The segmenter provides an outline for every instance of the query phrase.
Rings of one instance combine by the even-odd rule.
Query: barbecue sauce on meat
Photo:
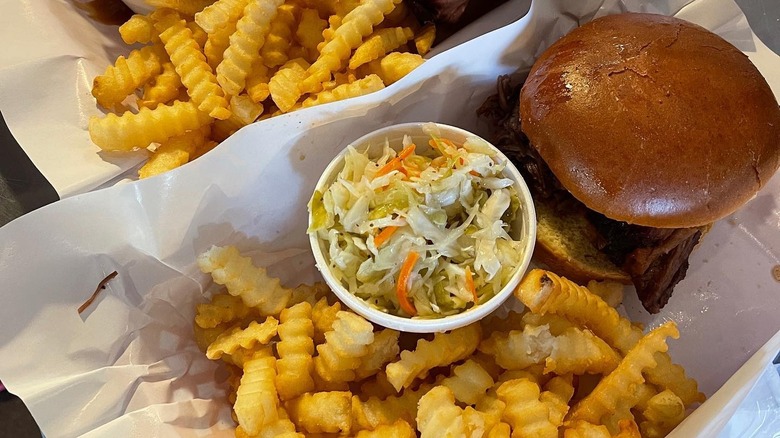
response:
[[[614,220],[588,209],[566,191],[521,130],[518,101],[522,83],[514,85],[508,76],[500,76],[497,83],[497,93],[489,98],[477,111],[478,116],[488,121],[493,129],[493,143],[506,154],[519,169],[535,198],[553,201],[559,211],[575,209],[582,209],[595,231],[592,238],[594,246],[606,254],[610,260],[629,274],[645,309],[651,313],[658,313],[668,301],[676,284],[685,277],[689,265],[688,261],[690,254],[700,239],[705,227],[695,228],[656,228],[634,225]]]

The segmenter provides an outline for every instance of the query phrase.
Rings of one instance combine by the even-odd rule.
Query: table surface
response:
[[[0,227],[26,213],[57,200],[57,193],[29,160],[8,129],[2,116],[0,107]],[[765,44],[776,53],[780,54],[780,0],[736,0],[747,17],[752,29]],[[17,397],[5,392],[0,394],[0,437],[39,437],[40,433],[33,419],[22,402]]]

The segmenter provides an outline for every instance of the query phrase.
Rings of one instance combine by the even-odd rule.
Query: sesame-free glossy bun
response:
[[[730,213],[750,199],[768,181],[780,164],[780,110],[769,86],[747,56],[720,37],[692,23],[667,16],[631,13],[603,17],[579,27],[553,44],[535,63],[521,91],[520,114],[522,129],[564,187],[589,208],[615,220],[658,228],[679,228],[706,225]]]

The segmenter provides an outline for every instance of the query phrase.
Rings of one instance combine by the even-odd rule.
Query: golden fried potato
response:
[[[311,305],[307,302],[302,302],[282,311],[280,317],[281,323],[278,329],[280,340],[276,345],[278,357],[277,364],[277,377],[276,381],[277,391],[281,400],[288,400],[315,389],[314,381],[312,377],[313,369],[313,363],[314,343],[312,338],[314,331],[311,315]]]
[[[400,361],[389,364],[386,368],[388,379],[398,391],[409,386],[417,378],[423,375],[433,368],[447,365],[467,357],[477,349],[481,335],[481,328],[477,323],[454,330],[448,333],[436,333],[432,341],[419,340],[414,351],[403,351],[400,355]]]
[[[270,347],[262,347],[243,365],[243,373],[238,389],[234,409],[240,426],[251,436],[259,434],[263,427],[278,420],[278,411],[279,403],[274,382],[276,373],[275,368],[275,358]]]
[[[373,325],[362,317],[354,313],[341,311],[336,315],[336,319],[333,323],[333,330],[325,333],[326,343],[317,346],[318,355],[314,359],[315,369],[318,375],[323,379],[330,382],[347,382],[356,380],[356,370],[360,365],[361,359],[369,353],[369,345],[374,342]]]
[[[536,269],[528,273],[515,292],[515,296],[519,299],[535,313],[551,313],[561,315],[580,326],[587,327],[597,336],[626,355],[642,338],[642,332],[627,319],[620,316],[615,309],[587,289],[548,271]],[[656,360],[659,364],[647,372],[648,382],[673,391],[688,405],[704,401],[704,395],[698,391],[698,386],[695,380],[686,376],[683,368],[673,364],[667,353],[658,353]]]
[[[220,359],[225,354],[233,354],[240,348],[247,350],[253,350],[257,344],[268,344],[271,339],[277,334],[278,321],[273,317],[269,317],[262,323],[253,320],[246,328],[236,327],[219,335],[208,348],[206,354],[209,359],[216,360]]]
[[[346,390],[329,392],[307,393],[289,401],[285,405],[292,421],[300,429],[309,433],[320,433],[324,432],[337,433],[350,433],[352,426],[352,394]]]
[[[292,294],[291,290],[281,286],[279,279],[269,277],[265,269],[256,267],[252,263],[251,259],[241,256],[237,248],[231,246],[223,247],[212,246],[209,250],[200,255],[197,260],[200,269],[205,273],[210,273],[215,282],[226,286],[228,291],[232,295],[241,297],[247,306],[257,308],[263,315],[278,315],[288,302]]]
[[[635,385],[641,385],[645,380],[642,374],[643,370],[657,366],[655,356],[656,352],[665,352],[668,347],[665,341],[666,337],[679,338],[679,333],[674,322],[667,322],[651,332],[640,340],[637,344],[623,359],[615,370],[601,380],[593,391],[576,405],[571,413],[571,420],[584,420],[596,424],[605,415],[618,409],[619,405],[631,408],[636,404],[636,396],[632,389]]]

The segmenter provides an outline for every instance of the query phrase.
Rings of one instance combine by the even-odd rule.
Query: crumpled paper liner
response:
[[[729,38],[750,55],[778,92],[779,60],[752,35],[742,14],[730,0],[698,0],[682,8],[684,2],[540,1],[519,21],[444,51],[391,87],[367,96],[277,117],[245,128],[204,157],[166,175],[72,197],[40,209],[0,228],[0,281],[3,304],[0,308],[0,380],[24,400],[46,436],[231,436],[233,427],[221,369],[197,350],[191,332],[195,304],[203,301],[214,289],[194,265],[195,256],[214,244],[236,244],[289,286],[318,279],[306,237],[306,204],[318,177],[332,157],[351,140],[379,127],[406,121],[433,121],[455,125],[484,135],[486,127],[477,121],[474,111],[494,90],[496,76],[529,67],[542,49],[579,23],[607,13],[633,9],[675,14],[703,24]],[[780,328],[778,284],[770,275],[780,250],[778,211],[779,179],[775,178],[757,197],[736,214],[717,223],[692,257],[689,273],[662,314],[651,316],[641,311],[637,300],[628,294],[626,305],[629,315],[651,327],[671,318],[679,323],[683,338],[671,343],[671,354],[699,381],[704,392],[711,395]],[[744,393],[731,394],[713,398],[683,423],[684,437],[706,430],[708,436],[723,427]],[[92,293],[99,281],[115,269],[119,273],[84,314],[76,310]],[[525,11],[528,2],[512,1],[494,16],[506,20]],[[748,372],[734,376],[737,388],[752,387],[761,374]]]

